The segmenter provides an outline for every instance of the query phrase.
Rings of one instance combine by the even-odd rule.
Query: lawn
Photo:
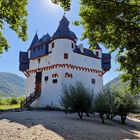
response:
[[[0,105],[0,110],[5,110],[9,109],[20,108],[20,104],[16,104],[14,105]]]

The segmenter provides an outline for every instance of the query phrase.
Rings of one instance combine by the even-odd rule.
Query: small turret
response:
[[[94,55],[100,58],[102,58],[102,50],[98,44],[97,43],[94,47],[93,51]],[[89,48],[90,50],[92,46],[90,46]]]
[[[77,38],[75,34],[75,32],[74,34],[71,30],[70,32],[69,25],[69,21],[68,20],[64,15],[63,18],[62,18],[58,27],[55,33],[53,34],[52,39],[52,40],[60,38],[65,38],[73,40],[75,42],[77,42]]]

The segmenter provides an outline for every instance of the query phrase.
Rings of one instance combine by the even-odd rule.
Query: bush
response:
[[[95,112],[99,113],[100,118],[102,119],[102,123],[104,124],[105,123],[104,120],[104,114],[108,115],[107,116],[108,119],[109,117],[113,111],[114,104],[113,106],[114,98],[114,96],[110,90],[108,89],[104,89],[101,91],[95,96],[94,101],[94,108]]]
[[[137,104],[136,103],[135,97],[131,93],[127,93],[125,90],[121,90],[117,89],[113,90],[113,91],[109,89],[105,89],[99,93],[95,96],[94,103],[94,108],[95,112],[98,112],[102,120],[102,123],[106,123],[104,121],[104,114],[108,115],[107,116],[107,118],[111,118],[111,119],[116,115],[120,115],[121,117],[121,123],[124,124],[126,119],[127,114],[135,109]]]
[[[22,101],[26,98],[24,97],[0,97],[0,105],[9,105],[20,104],[21,102]]]
[[[68,109],[72,109],[73,111],[77,112],[80,119],[82,119],[83,114],[84,112],[88,113],[92,107],[92,103],[93,97],[90,91],[86,88],[84,86],[82,83],[83,82],[76,82],[76,84],[75,85],[71,85],[68,87],[65,85],[63,89],[63,94],[62,94],[60,102],[63,107],[64,107],[66,111],[66,113]]]
[[[137,106],[137,105],[134,95],[133,95],[130,93],[124,93],[116,91],[115,94],[115,102],[114,100],[115,107],[113,113],[117,115],[120,115],[121,117],[121,123],[124,124],[125,124],[126,117],[128,113],[132,112]]]

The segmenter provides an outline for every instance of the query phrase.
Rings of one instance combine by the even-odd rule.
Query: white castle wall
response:
[[[40,98],[35,101],[32,104],[32,106],[37,107],[44,107],[47,105],[59,105],[59,102],[60,96],[62,92],[63,84],[73,84],[77,81],[82,81],[84,85],[85,85],[96,93],[103,88],[103,81],[102,77],[97,76],[97,74],[83,71],[79,71],[67,68],[56,68],[51,70],[45,71],[42,72],[42,90]],[[75,53],[72,50],[71,44],[75,42],[72,41],[67,39],[57,39],[50,43],[49,46],[49,51],[53,51],[47,56],[41,57],[40,59],[40,63],[38,63],[38,59],[30,60],[30,68],[28,69],[34,69],[55,64],[71,64],[79,66],[101,70],[101,59],[98,59],[90,57]],[[34,92],[35,86],[35,73],[29,75],[31,76],[27,78],[27,95],[28,95],[33,92]],[[65,78],[65,73],[67,72],[73,74],[73,78]],[[55,74],[53,73],[58,73],[59,77],[57,78],[52,78],[52,74]],[[68,59],[64,59],[64,53],[68,53]],[[52,79],[58,79],[58,83],[52,83]],[[95,79],[96,80],[95,84],[91,84],[91,79]],[[49,76],[48,81],[44,81],[45,76]],[[54,48],[52,48],[52,44],[54,41]]]

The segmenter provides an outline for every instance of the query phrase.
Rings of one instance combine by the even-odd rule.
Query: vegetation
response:
[[[107,118],[108,119],[113,119],[114,116],[119,115],[121,118],[121,123],[124,124],[128,113],[133,112],[136,107],[137,107],[137,103],[135,99],[135,96],[131,94],[129,90],[125,88],[123,89],[119,89],[115,88],[114,90],[108,89],[104,89],[97,94],[98,95],[93,96],[90,91],[86,88],[84,86],[82,83],[83,82],[78,82],[74,85],[73,85],[68,86],[70,87],[64,86],[63,91],[60,102],[61,104],[65,109],[65,113],[67,113],[68,110],[72,110],[78,113],[79,118],[82,119],[83,114],[84,112],[88,114],[88,113],[93,111],[99,113],[99,115],[101,119],[103,124],[105,123],[104,118],[105,114]]]
[[[94,100],[94,104],[95,112],[98,112],[102,120],[102,123],[104,123],[104,114],[106,114],[108,119],[110,118],[112,119],[115,115],[119,115],[121,118],[121,123],[124,124],[126,119],[126,116],[136,108],[137,104],[135,98],[135,96],[130,93],[122,91],[121,89],[121,91],[117,89],[113,90],[115,91],[107,90],[108,89],[104,90],[98,94],[97,95]]]
[[[114,103],[114,101],[115,97],[113,93],[109,90],[107,89],[102,90],[104,91],[99,91],[101,92],[97,94],[94,99],[94,104],[93,109],[94,107],[95,112],[98,112],[100,117],[101,117],[103,125],[105,123],[104,120],[104,116],[106,113],[108,119],[113,112],[114,106],[115,108]]]
[[[21,101],[22,101],[26,98],[24,97],[11,97],[7,98],[5,97],[0,97],[0,109],[8,109],[21,107],[20,106]]]
[[[130,80],[130,84],[131,90],[136,90],[137,87],[140,88],[140,60],[139,62],[140,56],[140,40],[139,42],[140,34],[140,1],[138,0],[109,0],[111,1],[105,0],[104,1],[98,0],[80,0],[80,20],[75,22],[75,24],[79,26],[82,25],[84,30],[83,34],[82,35],[82,39],[88,39],[90,44],[93,46],[92,49],[94,49],[94,43],[95,44],[100,42],[104,44],[106,48],[109,48],[111,52],[118,50],[117,59],[120,65],[120,69],[119,70],[124,72],[123,76],[122,74],[122,79],[125,81]],[[64,9],[65,10],[69,10],[70,6],[71,0],[53,0],[51,1],[57,4],[59,3]]]
[[[27,4],[27,0],[21,0],[23,1],[15,0],[0,0],[0,54],[4,52],[3,51],[8,49],[10,47],[6,39],[3,35],[3,32],[5,23],[7,23],[9,26],[9,28],[16,32],[16,33],[20,39],[21,38],[24,42],[27,38],[27,19],[26,21],[27,12],[26,8]]]
[[[92,98],[93,100],[91,92],[86,88],[84,86],[82,83],[83,82],[78,82],[74,85],[70,85],[69,87],[65,86],[64,85],[63,92],[63,93],[61,97],[61,101],[60,101],[62,106],[64,107],[67,112],[68,109],[72,109],[73,111],[77,112],[80,119],[82,119],[83,113],[86,112],[88,114],[92,106]]]

